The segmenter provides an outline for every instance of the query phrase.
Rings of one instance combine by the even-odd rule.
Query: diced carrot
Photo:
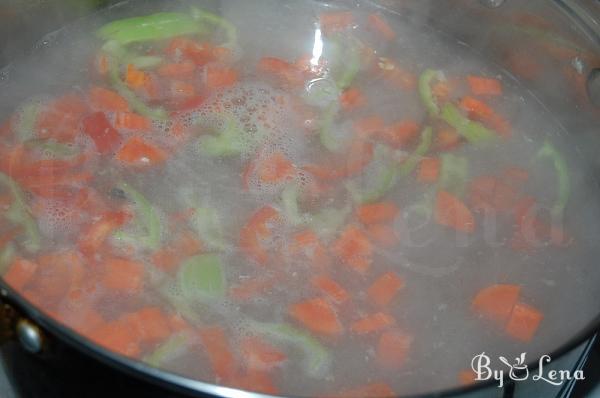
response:
[[[310,330],[316,333],[332,336],[341,335],[344,330],[339,320],[335,310],[328,302],[320,298],[316,298],[299,302],[290,306],[288,311],[290,316],[305,326]]]
[[[394,272],[388,272],[379,277],[367,290],[367,294],[370,301],[377,306],[387,306],[404,286],[404,280]]]
[[[151,120],[145,117],[135,113],[129,112],[118,112],[115,117],[115,127],[120,128],[138,131],[146,131],[150,130],[151,126]]]
[[[502,179],[508,184],[513,187],[518,187],[527,182],[529,178],[529,172],[522,168],[514,166],[515,167],[509,167],[502,171]]]
[[[460,102],[460,107],[469,113],[470,117],[476,120],[482,121],[485,124],[496,131],[496,132],[507,139],[512,135],[510,123],[504,118],[498,114],[488,105],[482,101],[466,95]]]
[[[231,350],[231,346],[224,330],[218,326],[201,329],[199,333],[202,343],[211,363],[212,369],[218,381],[227,381],[232,379],[236,373],[237,367],[235,358]]]
[[[460,384],[464,386],[472,384],[476,382],[477,374],[471,369],[467,369],[460,371],[458,375],[458,380]]]
[[[341,304],[347,301],[350,297],[348,293],[344,288],[331,278],[327,276],[322,275],[313,277],[311,281],[312,285],[319,289],[320,291],[328,297],[334,300],[336,303]]]
[[[115,157],[118,160],[128,165],[144,167],[152,166],[163,163],[167,158],[166,152],[136,136],[129,139],[117,153]]]
[[[450,100],[453,93],[458,89],[459,83],[457,79],[447,79],[443,80],[436,80],[431,86],[432,92],[435,98],[441,103],[446,102]]]
[[[382,15],[375,13],[373,13],[368,16],[368,28],[377,33],[386,40],[391,41],[396,38],[396,33],[392,27],[388,23]]]
[[[83,132],[93,140],[97,150],[101,154],[107,154],[114,150],[121,140],[121,136],[119,133],[110,123],[104,112],[96,112],[83,119]]]
[[[169,327],[173,333],[181,332],[181,331],[185,330],[190,329],[190,325],[188,323],[184,318],[177,314],[173,314],[175,315],[170,316],[168,321],[169,325]]]
[[[383,224],[373,224],[367,226],[367,235],[371,241],[380,246],[384,248],[389,248],[395,246],[399,241],[398,235],[395,229],[389,225]]]
[[[394,324],[395,324],[395,319],[391,316],[384,313],[380,312],[362,318],[356,321],[352,324],[351,329],[354,333],[359,334],[366,334],[375,332],[380,331]]]
[[[264,57],[259,61],[258,68],[263,73],[277,77],[283,83],[294,86],[301,85],[304,81],[304,76],[301,70],[294,64],[278,58],[272,57]]]
[[[509,319],[505,327],[505,330],[508,335],[520,341],[527,342],[531,341],[535,335],[543,318],[543,314],[537,309],[529,305],[520,302],[515,304]]]
[[[259,337],[245,337],[240,344],[240,350],[246,367],[250,370],[256,370],[267,371],[287,360],[287,356],[281,351],[275,347],[269,344]]]
[[[248,371],[242,374],[237,374],[235,378],[232,382],[232,385],[243,390],[256,392],[271,395],[279,395],[280,391],[275,384],[270,373],[263,371]]]
[[[373,246],[364,232],[356,226],[348,225],[335,243],[334,241],[332,249],[334,254],[339,257],[342,262],[360,273],[366,273],[372,262]]]
[[[36,261],[39,265],[38,270],[31,282],[31,287],[44,304],[44,307],[51,307],[65,298],[71,289],[79,287],[82,285],[85,279],[86,270],[78,253],[73,251],[65,250],[67,251],[54,252],[39,256]]]
[[[172,78],[185,79],[192,78],[196,69],[196,65],[190,61],[186,61],[178,63],[171,63],[160,66],[157,70],[158,75],[165,77]]]
[[[144,86],[146,79],[148,78],[147,73],[138,69],[132,64],[128,64],[126,71],[125,77],[125,81],[130,88],[136,89]]]
[[[471,75],[470,74],[467,78],[468,83],[472,94],[476,95],[487,96],[501,96],[503,93],[503,87],[501,81],[497,79]]]
[[[108,237],[118,228],[126,223],[129,218],[129,215],[123,212],[110,212],[103,215],[100,219],[96,221],[86,230],[81,234],[78,247],[83,254],[90,256],[96,253],[102,246]]]
[[[170,97],[177,101],[186,100],[192,98],[196,96],[196,88],[194,84],[189,82],[178,80],[173,80],[170,82],[169,89]]]
[[[405,69],[395,62],[388,58],[380,57],[376,64],[377,68],[376,70],[383,78],[394,86],[403,90],[415,90],[417,85],[417,76],[413,73]]]
[[[206,69],[206,86],[210,89],[216,89],[231,86],[237,83],[238,79],[238,72],[232,68],[226,67],[208,66]]]
[[[103,285],[109,289],[127,293],[134,293],[139,291],[142,287],[144,272],[144,268],[143,264],[137,262],[119,258],[113,258],[105,261],[104,266]]]
[[[510,284],[494,284],[483,289],[478,292],[472,301],[471,308],[475,313],[497,323],[500,326],[504,326],[519,299],[522,286]]]
[[[240,283],[237,285],[232,287],[229,291],[230,296],[236,300],[240,301],[244,301],[260,295],[267,291],[271,288],[276,284],[277,278],[273,277],[266,277],[259,279],[249,279]]]
[[[252,215],[250,219],[240,232],[240,246],[243,252],[250,258],[260,264],[264,264],[268,262],[268,253],[262,246],[261,240],[269,237],[271,233],[268,223],[278,219],[279,215],[278,211],[269,206],[265,206]]]
[[[438,224],[454,229],[457,231],[468,233],[473,233],[475,230],[475,220],[472,213],[462,201],[455,196],[445,191],[439,191],[437,194],[436,204],[435,219]]]
[[[440,172],[441,166],[441,162],[439,158],[425,158],[420,161],[418,173],[417,180],[422,183],[434,183],[438,180]]]
[[[388,398],[396,396],[396,394],[392,388],[387,384],[380,382],[376,382],[378,383],[373,383],[362,386],[351,388],[353,389],[344,390],[337,393],[326,396],[326,398]]]
[[[373,157],[373,144],[365,139],[357,138],[351,144],[348,153],[344,155],[344,165],[340,166],[328,164],[319,165],[311,164],[302,167],[307,172],[322,180],[336,180],[354,175],[360,173],[371,161]]]
[[[454,129],[450,128],[441,128],[437,133],[435,140],[434,146],[436,150],[441,151],[446,151],[454,149],[461,143],[461,136]]]
[[[93,86],[89,91],[89,97],[92,107],[102,110],[118,112],[125,112],[129,111],[129,105],[126,99],[124,98],[116,92],[99,86]]]
[[[371,137],[382,133],[385,127],[385,122],[380,116],[374,115],[368,117],[362,118],[354,122],[353,128],[355,133],[363,139]]]
[[[175,239],[167,246],[159,250],[152,255],[152,260],[155,265],[166,272],[170,272],[177,268],[184,259],[202,252],[203,247],[202,243],[194,235],[188,231],[184,231],[176,235]]]
[[[182,101],[177,102],[173,108],[171,108],[174,115],[176,115],[182,112],[186,112],[200,107],[206,101],[206,97],[202,95],[197,95],[190,98],[181,100]]]
[[[72,142],[79,132],[79,127],[81,119],[87,114],[88,108],[84,100],[80,95],[74,94],[68,94],[50,102],[46,109],[41,110],[36,120],[35,127],[38,137],[44,139],[53,138],[61,142]]]
[[[38,268],[38,264],[30,261],[23,258],[18,257],[13,261],[8,270],[2,277],[12,288],[18,291],[22,290],[26,284],[30,282],[35,274]]]
[[[128,314],[123,317],[123,321],[127,323],[135,332],[140,338],[139,340],[141,344],[145,344],[152,345],[162,341],[171,335],[171,330],[169,324],[169,318],[164,314],[160,308],[156,307],[147,307],[132,313]]]
[[[354,22],[354,14],[350,11],[332,11],[320,14],[319,19],[320,28],[324,33],[329,34],[350,28]]]
[[[518,198],[518,192],[507,184],[493,176],[480,176],[473,180],[469,185],[469,200],[474,209],[487,212],[506,212],[512,210],[516,203]]]
[[[295,167],[291,161],[285,157],[285,155],[280,152],[276,152],[261,160],[258,166],[258,174],[261,181],[267,183],[277,183],[288,180],[293,177],[295,171]]]
[[[405,363],[413,341],[413,337],[400,330],[390,330],[382,333],[378,342],[376,353],[376,362],[381,368],[391,370],[399,370]]]
[[[294,257],[301,255],[307,259],[311,264],[318,268],[325,268],[330,265],[331,259],[326,249],[315,232],[311,230],[306,230],[298,233],[292,237],[292,241],[289,246],[289,252],[290,256]]]
[[[122,320],[117,320],[105,324],[88,334],[90,340],[112,351],[122,355],[135,358],[140,355],[141,351],[139,337],[133,329],[129,327],[130,325]]]
[[[381,137],[384,141],[395,148],[405,148],[414,142],[419,133],[420,127],[415,121],[408,120],[396,123],[388,127],[382,132]]]
[[[8,243],[12,241],[18,236],[22,233],[23,229],[21,226],[17,226],[8,230],[0,235],[0,249],[4,248]],[[8,198],[9,202],[1,203],[0,207],[8,209],[12,201],[12,197]]]
[[[365,96],[359,89],[355,88],[349,88],[342,93],[340,97],[340,102],[343,109],[347,111],[351,111],[365,106],[367,101]]]
[[[396,204],[392,202],[377,202],[379,203],[368,204],[360,206],[356,211],[357,218],[361,223],[369,225],[388,222],[392,222],[400,210]]]

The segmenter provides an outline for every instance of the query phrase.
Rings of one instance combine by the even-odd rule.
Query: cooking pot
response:
[[[422,20],[432,28],[463,43],[512,74],[546,106],[577,145],[578,155],[589,160],[595,170],[600,171],[600,63],[600,2],[588,0],[452,0],[440,1],[432,0],[408,1],[381,0],[368,3],[405,18]],[[76,396],[81,397],[133,394],[146,397],[194,396],[243,397],[262,396],[192,380],[149,367],[141,363],[116,355],[94,345],[40,312],[2,282],[0,290],[1,314],[0,334],[5,344],[3,349],[7,369],[19,392],[26,397]],[[41,51],[68,32],[69,24],[85,24],[86,15],[105,9],[131,11],[130,3],[107,0],[9,0],[0,5],[0,65],[6,65],[0,72],[0,87],[9,77],[13,66],[21,59]],[[428,396],[502,397],[521,396],[554,396],[568,392],[568,387],[514,382],[507,377],[503,388],[499,389],[496,380],[446,391],[432,392]],[[555,368],[574,370],[580,367],[594,335],[600,329],[600,302],[597,316],[583,328],[572,331],[572,337],[550,353]],[[535,59],[548,66],[545,73],[533,76],[518,62],[506,63],[508,54],[533,54]],[[550,41],[574,43],[571,48],[552,51],[542,47]],[[369,1],[340,0],[329,2],[356,8]],[[204,1],[203,5],[219,11],[220,1]],[[1,104],[0,116],[8,114],[10,104]],[[540,16],[547,22],[542,24],[523,16]],[[597,176],[589,184],[600,186]],[[531,362],[530,369],[536,369],[538,360]],[[521,40],[532,35],[540,40]],[[21,93],[25,99],[30,93]]]

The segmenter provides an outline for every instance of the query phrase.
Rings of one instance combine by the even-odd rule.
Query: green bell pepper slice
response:
[[[495,132],[487,128],[480,123],[471,120],[464,116],[455,105],[448,103],[443,107],[440,117],[451,126],[455,128],[458,133],[467,139],[470,143],[477,144],[488,142],[494,139],[497,135]]]
[[[209,207],[196,207],[194,210],[194,214],[191,219],[191,223],[200,236],[202,241],[212,250],[222,251],[226,250],[229,246],[223,237],[223,232],[218,212],[214,209]]]
[[[141,242],[148,248],[152,250],[156,250],[160,247],[162,226],[160,220],[160,219],[154,207],[143,195],[126,183],[123,183],[118,187],[123,190],[128,198],[135,203],[136,207],[137,218],[145,230],[147,235],[139,239],[135,237],[130,237],[122,233],[117,233],[116,238],[123,240],[130,240],[134,242]]]
[[[144,357],[142,361],[155,368],[162,367],[165,362],[174,357],[179,353],[183,353],[186,346],[189,344],[190,340],[189,336],[184,332],[170,337],[156,348],[149,354]]]
[[[9,220],[14,223],[23,227],[27,240],[22,244],[28,252],[37,252],[41,246],[41,236],[36,221],[31,214],[30,210],[25,199],[25,195],[17,183],[10,177],[3,173],[0,173],[0,183],[6,186],[9,190],[13,198],[13,202],[9,210],[6,215]]]
[[[223,129],[216,135],[210,135],[202,137],[200,141],[201,150],[209,156],[218,157],[222,157],[239,155],[249,150],[248,145],[243,139],[245,133],[239,122],[235,117],[229,115],[224,117]]]
[[[399,172],[401,177],[409,176],[417,166],[422,158],[425,156],[430,149],[432,143],[433,137],[433,129],[428,126],[421,132],[421,136],[420,143],[412,154],[401,164]]]
[[[98,37],[104,40],[111,40],[123,45],[139,42],[154,41],[163,40],[179,36],[203,33],[205,32],[204,26],[193,16],[188,14],[171,12],[161,12],[155,14],[118,20],[109,23],[101,27],[96,33]]]
[[[332,362],[331,355],[327,349],[315,338],[309,334],[284,323],[265,323],[253,321],[251,325],[256,332],[278,341],[291,344],[303,352],[305,361],[305,371],[310,377],[317,378],[323,378],[330,367]]]
[[[427,69],[420,75],[418,84],[419,92],[421,100],[425,106],[428,110],[430,115],[434,116],[438,116],[440,112],[440,108],[433,94],[431,85],[435,79],[440,80],[443,75],[441,71],[437,70]]]
[[[110,82],[113,87],[121,96],[125,98],[133,110],[142,115],[152,119],[163,120],[167,119],[168,117],[166,110],[161,107],[152,108],[145,103],[132,91],[129,88],[121,79],[118,63],[114,59],[109,62],[109,76]]]
[[[439,189],[452,193],[459,197],[463,197],[467,181],[468,171],[468,160],[464,157],[458,156],[451,154],[445,154],[441,156],[441,167],[439,185],[438,183]]]
[[[546,141],[537,153],[536,156],[536,160],[547,159],[552,162],[557,178],[557,198],[551,210],[551,214],[554,221],[562,220],[566,206],[567,206],[571,193],[571,185],[568,166],[566,161],[562,154],[548,141]]]
[[[225,281],[222,264],[218,255],[214,254],[202,254],[190,258],[184,261],[177,275],[177,281],[183,295],[187,299],[192,301],[199,300],[204,300],[207,298],[222,298],[225,294]]]

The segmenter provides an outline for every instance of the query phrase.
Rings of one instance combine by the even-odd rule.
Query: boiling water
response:
[[[273,342],[290,357],[275,373],[275,383],[283,394],[310,396],[331,393],[367,383],[385,381],[399,394],[419,393],[456,386],[458,371],[469,368],[472,357],[481,352],[512,358],[525,351],[530,359],[555,349],[585,325],[597,313],[599,272],[591,260],[597,256],[599,207],[588,182],[586,165],[572,154],[572,144],[539,103],[499,69],[441,33],[394,14],[387,15],[397,33],[397,41],[386,43],[360,25],[373,10],[363,6],[354,11],[357,25],[352,33],[373,47],[377,55],[393,59],[415,75],[428,68],[443,70],[447,77],[460,77],[472,74],[497,77],[504,84],[503,98],[494,100],[496,110],[510,119],[514,136],[483,149],[465,145],[454,152],[469,159],[469,176],[493,174],[507,167],[518,166],[530,171],[531,178],[523,192],[535,196],[544,208],[552,206],[557,188],[553,169],[532,160],[545,139],[551,140],[566,156],[571,173],[572,194],[567,211],[566,228],[576,241],[567,249],[546,247],[529,254],[510,250],[511,223],[502,219],[468,237],[438,226],[431,218],[412,227],[405,212],[391,222],[400,235],[400,243],[392,249],[377,248],[371,268],[362,275],[334,261],[330,271],[337,282],[351,292],[352,302],[336,309],[344,324],[377,311],[367,303],[366,288],[380,275],[394,269],[406,284],[387,312],[397,320],[397,326],[414,338],[405,364],[398,370],[383,370],[375,364],[377,335],[355,335],[349,331],[334,339],[317,337],[330,352],[333,360],[312,377],[305,373],[303,351],[282,342]],[[327,7],[313,1],[223,1],[220,12],[238,28],[237,68],[243,76],[236,85],[211,93],[202,105],[165,123],[156,121],[144,139],[174,152],[163,166],[142,171],[129,169],[115,161],[97,160],[85,166],[96,174],[91,184],[109,206],[117,206],[110,192],[122,180],[143,194],[157,210],[163,225],[170,225],[169,216],[192,206],[212,208],[218,216],[226,246],[219,251],[228,287],[253,278],[284,275],[284,281],[246,301],[225,298],[209,304],[191,303],[191,313],[180,314],[195,327],[220,324],[227,331],[235,354],[239,340],[256,332],[254,322],[293,323],[287,312],[290,304],[316,296],[309,279],[318,271],[308,261],[288,254],[292,235],[300,229],[284,218],[272,226],[275,232],[266,245],[285,254],[267,268],[250,261],[238,247],[240,230],[256,210],[267,204],[280,209],[281,184],[264,183],[255,175],[250,176],[247,189],[242,188],[242,173],[247,163],[256,157],[265,158],[274,153],[282,153],[295,165],[317,164],[345,165],[340,156],[332,156],[306,127],[315,121],[296,111],[304,89],[292,90],[283,88],[256,72],[255,64],[265,55],[291,60],[308,53],[319,59],[318,15]],[[88,27],[131,14],[143,15],[161,9],[174,9],[170,2],[146,7],[127,4],[50,36],[28,62],[11,66],[2,91],[2,105],[8,115],[19,101],[36,95],[43,104],[56,93],[85,90],[91,69],[88,60],[98,46]],[[522,284],[522,300],[542,310],[545,318],[532,343],[517,343],[470,312],[470,301],[479,290],[494,283]],[[168,314],[176,311],[164,296],[183,298],[171,275],[152,266],[152,253],[142,246],[119,246],[119,241],[112,241],[114,253],[142,263],[146,266],[143,295],[113,295],[99,283],[85,300],[96,306],[104,319],[111,320],[145,305],[160,305]],[[406,119],[425,121],[427,116],[417,93],[389,86],[380,76],[363,70],[353,85],[366,95],[368,106],[348,114],[335,123],[334,134],[343,142],[354,121],[377,113],[387,124]],[[63,202],[29,196],[38,210],[43,252],[71,248],[83,228],[98,215],[80,213]],[[246,152],[227,158],[210,157],[201,147],[206,134],[223,129],[223,108],[243,128]],[[226,383],[213,377],[203,345],[193,339],[188,349],[174,353],[160,365],[165,369],[205,381]],[[431,190],[410,177],[401,180],[387,197],[404,210],[423,200]],[[309,214],[323,207],[342,209],[356,206],[342,185],[324,196],[304,202],[302,210]],[[72,302],[66,300],[41,306],[77,330],[83,322]],[[296,171],[291,180],[307,190],[318,179],[308,172]],[[161,242],[166,242],[186,227],[183,223],[162,231]],[[93,142],[82,134],[73,147],[94,150]],[[373,164],[357,182],[367,183],[377,177]],[[179,125],[195,132],[183,142],[174,130]],[[325,247],[334,245],[335,233],[322,238]],[[90,280],[99,271],[89,269]],[[122,132],[123,142],[132,133]]]

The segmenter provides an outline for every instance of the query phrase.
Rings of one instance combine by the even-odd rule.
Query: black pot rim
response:
[[[247,398],[280,398],[284,397],[246,391],[191,379],[186,377],[155,368],[143,363],[111,352],[89,341],[71,329],[43,313],[22,297],[0,278],[0,294],[1,300],[13,305],[27,317],[64,343],[95,360],[138,379],[174,391],[190,395],[208,394],[212,396],[230,398],[239,397],[241,392]],[[600,332],[600,313],[590,323],[575,334],[566,342],[549,353],[551,358],[556,359],[561,357],[592,338],[596,333]],[[420,394],[398,396],[398,398],[422,398],[453,397],[478,391],[495,386],[499,381],[492,379],[473,384]],[[527,364],[529,370],[537,370],[539,363],[539,358]],[[509,375],[504,375],[505,384],[510,382]]]

